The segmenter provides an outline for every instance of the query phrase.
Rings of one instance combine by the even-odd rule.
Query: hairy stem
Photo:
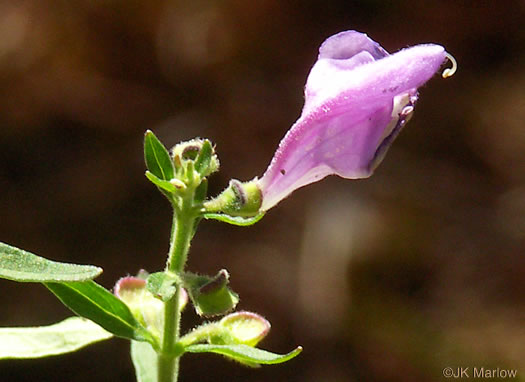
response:
[[[164,319],[164,326],[161,351],[158,355],[158,382],[176,382],[178,378],[180,351],[177,351],[176,346],[180,336],[180,322],[181,312],[179,304],[179,298],[181,293],[180,286],[177,286],[177,290],[174,296],[169,300],[165,302]],[[184,270],[196,217],[193,210],[193,195],[191,194],[182,200],[181,206],[174,211],[173,224],[170,243],[170,247],[166,269],[168,271],[179,274]]]

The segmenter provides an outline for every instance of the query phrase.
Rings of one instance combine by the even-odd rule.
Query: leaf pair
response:
[[[77,314],[95,322],[74,320],[56,324],[49,327],[20,328],[16,330],[8,328],[0,329],[0,332],[13,342],[4,342],[4,357],[9,357],[9,349],[12,348],[12,357],[17,357],[17,349],[22,348],[24,343],[35,341],[35,346],[40,346],[34,352],[40,356],[51,355],[74,350],[89,343],[116,336],[155,343],[155,339],[140,324],[133,316],[128,307],[108,290],[91,280],[102,272],[102,269],[94,266],[63,263],[49,260],[0,242],[0,278],[21,282],[36,282],[43,283],[65,305]],[[63,338],[64,347],[57,344],[54,348],[45,349],[45,342],[64,328],[69,328],[74,325],[87,330],[85,338],[72,337],[68,340],[69,336]],[[93,329],[95,324],[100,325],[99,330]],[[39,338],[43,338],[41,347]]]

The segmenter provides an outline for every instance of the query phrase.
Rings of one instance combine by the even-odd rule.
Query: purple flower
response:
[[[318,59],[308,77],[305,89],[305,103],[301,116],[283,138],[266,172],[257,182],[262,194],[262,211],[268,210],[296,189],[333,174],[352,179],[369,177],[383,158],[387,150],[401,129],[411,116],[417,97],[417,88],[421,86],[435,74],[447,57],[451,57],[441,46],[433,44],[418,45],[390,55],[378,44],[362,33],[347,30],[329,38],[320,46]],[[454,68],[443,73],[443,77],[452,75],[455,68],[454,62]]]

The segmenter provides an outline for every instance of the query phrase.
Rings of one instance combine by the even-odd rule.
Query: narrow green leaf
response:
[[[157,362],[157,354],[148,342],[141,342],[131,340],[131,357],[135,370],[137,382],[157,382],[157,375],[158,371]]]
[[[217,220],[228,223],[233,225],[242,226],[249,226],[254,224],[261,220],[265,213],[263,212],[253,217],[249,217],[231,216],[226,214],[220,213],[204,213],[202,216],[206,219],[212,219]]]
[[[196,188],[194,196],[194,201],[197,203],[202,203],[205,199],[207,195],[208,185],[207,179],[203,178],[199,186]]]
[[[144,148],[144,152],[146,165],[149,171],[159,179],[170,181],[174,176],[174,167],[168,151],[155,135],[152,131],[148,130],[145,135]]]
[[[62,354],[76,351],[90,344],[111,338],[112,334],[108,332],[98,325],[91,321],[80,317],[70,317],[58,323],[48,326],[32,327],[0,328],[0,359],[15,358],[38,358]]]
[[[203,142],[198,155],[195,161],[195,169],[201,176],[205,177],[209,175],[208,170],[212,157],[213,153],[213,149],[212,145],[210,141],[206,139]]]
[[[146,171],[145,175],[150,181],[162,190],[167,192],[171,194],[175,192],[176,191],[176,187],[170,182],[169,181],[160,179],[154,175],[154,174],[149,171]]]
[[[222,345],[200,344],[192,345],[185,348],[185,352],[196,353],[201,353],[208,352],[220,354],[240,362],[249,364],[277,364],[285,362],[297,356],[302,351],[302,347],[298,347],[289,353],[282,355],[273,353],[246,345]]]
[[[119,337],[138,340],[150,340],[149,334],[134,317],[126,304],[100,285],[92,281],[84,282],[52,283],[43,283],[65,305],[78,315],[89,319],[95,322],[108,331]]]
[[[102,269],[95,266],[64,263],[52,261],[4,243],[0,243],[0,278],[21,282],[46,282],[83,281],[93,279],[102,273]]]

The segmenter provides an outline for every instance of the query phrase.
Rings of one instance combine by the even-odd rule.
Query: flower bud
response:
[[[224,317],[220,320],[219,324],[229,335],[232,342],[236,344],[242,344],[254,347],[269,333],[271,326],[270,322],[263,317],[255,313],[244,311],[238,312],[232,313]]]
[[[147,290],[147,281],[143,278],[128,276],[118,280],[114,288],[114,294],[124,302],[129,308],[135,318],[147,329],[154,335],[158,337],[162,331],[164,319],[164,305],[161,299],[155,297],[152,293]],[[188,298],[186,293],[183,289],[183,293],[180,293],[179,304],[182,309],[186,303]]]
[[[213,146],[209,140],[197,138],[186,142],[182,142],[173,147],[171,151],[171,155],[175,166],[176,172],[183,173],[187,172],[188,163],[192,162],[193,169],[203,178],[207,177],[219,169],[219,161],[215,152]]]
[[[211,322],[206,323],[196,328],[181,338],[181,342],[185,347],[196,343],[206,342],[210,344],[221,345],[244,345],[254,347],[269,333],[271,326],[269,322],[263,317],[255,313],[244,311],[228,314],[219,321]]]

